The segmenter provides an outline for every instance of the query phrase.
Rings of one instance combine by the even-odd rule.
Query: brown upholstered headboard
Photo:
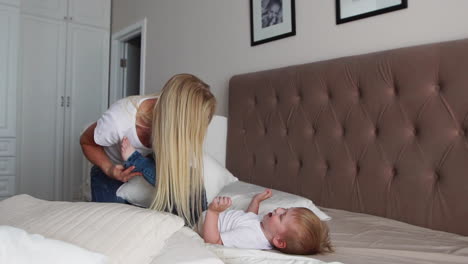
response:
[[[305,196],[321,206],[377,215],[435,229],[468,235],[468,40],[463,40],[405,48],[234,76],[230,82],[228,127],[227,168],[241,180]]]

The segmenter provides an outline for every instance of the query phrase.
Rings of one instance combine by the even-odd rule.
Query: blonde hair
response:
[[[203,174],[203,152],[202,147],[207,128],[215,110],[216,100],[209,90],[209,86],[193,75],[187,74],[179,74],[171,78],[165,85],[153,111],[152,132],[152,145],[156,158],[157,191],[150,208],[156,210],[173,212],[182,217],[189,226],[194,226],[202,211],[202,203],[204,193]]]
[[[295,225],[290,226],[289,230],[281,236],[286,242],[286,248],[278,248],[281,252],[289,254],[308,255],[326,253],[330,253],[334,251],[330,241],[328,226],[322,221],[310,210],[306,208],[299,207],[293,209],[292,217]]]

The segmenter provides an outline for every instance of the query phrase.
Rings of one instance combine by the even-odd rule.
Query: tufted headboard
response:
[[[399,49],[234,76],[230,81],[228,127],[227,168],[241,180],[297,194],[311,199],[320,206],[370,214],[394,219],[429,228],[468,235],[468,39]]]

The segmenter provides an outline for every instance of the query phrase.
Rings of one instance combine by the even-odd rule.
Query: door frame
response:
[[[147,31],[147,19],[145,18],[132,25],[128,26],[112,35],[111,60],[111,73],[109,93],[109,105],[110,105],[122,97],[123,93],[123,77],[120,65],[120,59],[122,54],[123,54],[125,42],[136,36],[141,35],[141,44],[140,67],[140,94],[144,95],[146,93],[145,88],[145,79],[146,53]]]

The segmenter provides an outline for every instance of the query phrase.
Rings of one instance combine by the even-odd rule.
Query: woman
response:
[[[193,75],[187,74],[179,74],[171,78],[164,87],[160,96],[136,97],[125,98],[113,104],[99,120],[88,128],[82,135],[80,141],[84,153],[88,160],[96,165],[91,169],[91,185],[93,201],[100,202],[126,202],[115,195],[117,189],[125,182],[133,177],[141,174],[133,171],[134,167],[124,168],[119,145],[120,141],[125,137],[129,138],[130,142],[136,150],[145,155],[153,152],[156,160],[156,184],[157,190],[151,208],[156,210],[173,212],[185,219],[186,223],[191,226],[195,224],[203,209],[207,206],[204,192],[202,171],[203,143],[208,125],[214,113],[216,102],[215,98],[209,90],[209,86]]]

